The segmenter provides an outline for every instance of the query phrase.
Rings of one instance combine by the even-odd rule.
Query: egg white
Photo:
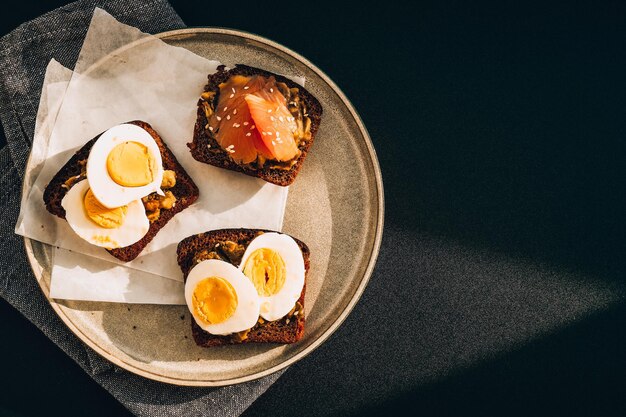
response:
[[[113,127],[104,132],[96,141],[90,151],[87,163],[86,171],[93,194],[105,207],[112,208],[123,206],[134,200],[137,200],[153,192],[164,195],[160,187],[163,176],[163,170],[161,154],[157,144],[149,133],[140,127],[132,124],[122,124]],[[107,157],[114,147],[128,141],[137,142],[145,145],[154,158],[157,170],[151,183],[144,186],[134,187],[123,186],[116,183],[110,176],[107,169]]]
[[[61,204],[66,213],[66,220],[77,235],[92,244],[106,248],[111,249],[128,246],[140,240],[148,232],[150,224],[145,212],[145,209],[140,199],[129,203],[126,215],[123,223],[119,228],[111,229],[103,228],[91,220],[88,216],[84,207],[84,197],[90,187],[88,180],[82,180],[71,187],[62,200]],[[108,238],[108,241],[103,241],[102,238]]]
[[[273,232],[267,232],[253,239],[246,249],[239,267],[242,272],[248,259],[255,250],[262,248],[268,248],[278,253],[284,259],[286,270],[286,278],[283,286],[278,293],[268,297],[259,295],[261,301],[260,316],[266,320],[271,321],[277,320],[285,316],[294,306],[296,302],[300,297],[304,285],[305,277],[305,270],[302,252],[294,239],[287,235]]]
[[[258,296],[255,288],[251,281],[240,271],[232,265],[223,261],[213,259],[203,261],[199,263],[189,272],[185,285],[185,299],[188,307],[197,324],[204,330],[215,335],[225,335],[249,329],[255,325],[258,319],[260,305]],[[206,324],[197,316],[193,310],[192,298],[195,287],[202,280],[211,277],[219,277],[229,282],[237,293],[238,303],[233,315],[221,323],[213,324]]]

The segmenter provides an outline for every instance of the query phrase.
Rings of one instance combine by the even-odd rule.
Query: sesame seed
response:
[[[273,93],[274,92],[273,88],[270,88],[270,92]]]
[[[226,107],[228,106],[224,107],[223,111],[226,112],[228,107]]]
[[[275,141],[271,141],[272,145],[274,145],[275,147],[276,143]]]
[[[307,117],[308,115],[308,113],[304,113],[303,116]]]
[[[233,123],[233,127],[238,128],[240,127],[240,124],[238,123]]]
[[[231,98],[235,97],[234,96],[234,94],[232,94],[228,97]]]
[[[236,151],[233,149],[228,151],[231,153],[234,153]]]
[[[255,129],[255,125],[252,125],[250,129],[250,130],[254,130]]]
[[[249,131],[247,134],[246,132],[246,136],[249,136],[247,137],[251,136],[251,134]]]
[[[234,109],[233,112],[234,115],[238,114],[237,113],[237,109]]]
[[[263,136],[267,135],[267,132],[263,131],[264,132],[261,132]]]
[[[209,148],[210,150],[211,146],[210,143],[209,145],[208,143],[207,148]]]
[[[280,136],[280,132],[278,130],[276,133],[277,138],[278,137]]]
[[[230,115],[227,115],[226,118],[228,120],[230,120]]]
[[[221,121],[221,117],[220,116],[216,116],[217,120],[220,121]]]
[[[267,134],[271,136],[272,134],[272,132],[267,132]]]
[[[236,92],[234,87],[230,89],[233,91],[231,92],[235,93]]]
[[[248,122],[247,121],[242,124],[245,126],[246,126],[250,123]]]
[[[267,112],[270,113],[272,112],[272,109],[268,109]]]
[[[280,116],[279,119],[280,122],[283,122],[284,120],[283,116]]]
[[[213,127],[209,126],[209,130],[212,131],[213,131]]]
[[[245,90],[249,89],[249,86],[245,86],[244,89]]]
[[[270,116],[271,121],[275,121],[275,117],[274,116]]]

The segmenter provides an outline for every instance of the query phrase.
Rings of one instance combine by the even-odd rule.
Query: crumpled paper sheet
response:
[[[49,65],[38,117],[38,129],[34,139],[32,161],[36,178],[25,195],[15,233],[57,246],[52,273],[51,297],[56,298],[144,303],[183,304],[182,289],[182,274],[176,262],[176,246],[184,237],[216,228],[239,227],[281,229],[288,189],[269,184],[264,181],[197,162],[191,156],[186,144],[191,141],[198,96],[206,81],[207,74],[215,70],[219,63],[204,59],[184,49],[171,46],[132,27],[120,23],[102,9],[96,9],[75,69],[73,73],[54,62]],[[102,249],[89,244],[78,237],[64,220],[58,219],[45,210],[42,197],[44,188],[55,173],[86,141],[114,125],[139,118],[149,123],[157,130],[200,189],[200,197],[196,203],[174,217],[136,259],[128,263],[122,263]],[[126,45],[136,42],[132,49]]]

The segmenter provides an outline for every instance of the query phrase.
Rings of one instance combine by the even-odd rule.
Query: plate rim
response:
[[[368,152],[374,173],[374,178],[377,194],[377,212],[373,246],[362,279],[345,308],[333,323],[304,349],[286,360],[266,369],[244,376],[219,380],[183,379],[154,373],[138,367],[119,358],[98,345],[66,316],[59,303],[49,296],[49,288],[45,288],[45,283],[41,276],[44,270],[36,271],[39,266],[34,254],[32,239],[25,237],[23,238],[30,267],[43,294],[54,311],[64,324],[84,343],[110,362],[132,373],[153,380],[180,386],[196,386],[213,387],[233,385],[251,381],[267,376],[285,368],[307,356],[328,339],[342,324],[360,299],[370,279],[377,260],[382,240],[384,221],[384,193],[382,175],[378,159],[368,131],[353,105],[340,88],[321,70],[307,59],[289,48],[262,36],[242,30],[219,27],[190,27],[188,28],[166,31],[151,35],[161,39],[201,33],[235,36],[265,44],[286,54],[305,65],[319,76],[339,97],[346,106],[362,135]],[[148,37],[129,43],[121,48],[128,48],[145,41]],[[26,180],[22,185],[22,197],[26,189]],[[30,165],[32,153],[28,159],[26,167]]]

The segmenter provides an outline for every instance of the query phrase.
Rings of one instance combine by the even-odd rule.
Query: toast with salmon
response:
[[[211,75],[197,104],[197,116],[192,143],[188,144],[193,158],[201,162],[250,175],[280,186],[288,186],[295,180],[318,132],[323,111],[320,102],[303,87],[287,78],[264,70],[244,65],[238,65],[228,70],[222,65]]]
[[[247,343],[278,343],[283,344],[298,342],[303,337],[305,324],[304,304],[306,285],[306,276],[310,267],[310,251],[306,244],[297,239],[293,238],[302,253],[305,272],[305,281],[299,298],[290,312],[279,320],[271,321],[265,321],[260,318],[254,326],[247,330],[227,335],[215,335],[204,330],[198,325],[193,317],[191,321],[192,333],[195,343],[202,347],[210,347],[223,345]],[[213,259],[221,260],[229,263],[236,267],[240,265],[242,258],[242,254],[251,242],[261,234],[272,231],[258,229],[223,229],[211,231],[187,237],[178,244],[177,251],[177,259],[186,282],[192,268],[204,260]]]

